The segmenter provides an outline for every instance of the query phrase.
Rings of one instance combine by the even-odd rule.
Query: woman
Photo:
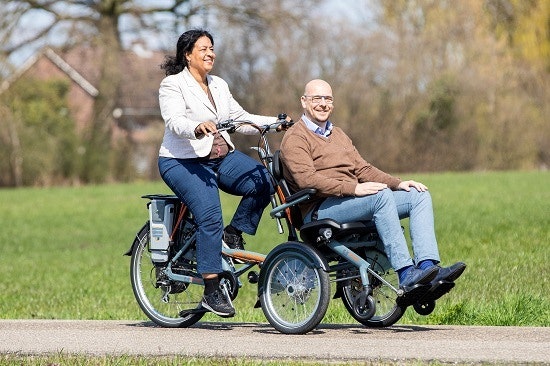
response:
[[[220,290],[218,274],[222,272],[222,236],[227,245],[235,249],[243,249],[242,231],[251,235],[255,233],[264,209],[267,205],[274,190],[265,168],[255,160],[236,150],[227,132],[217,132],[216,123],[227,119],[246,120],[262,125],[275,122],[277,118],[249,114],[234,100],[226,82],[220,78],[209,74],[213,67],[215,58],[213,36],[205,30],[189,30],[181,35],[177,43],[176,56],[168,56],[161,66],[167,76],[160,84],[159,97],[161,113],[165,123],[165,133],[159,153],[158,165],[162,179],[192,212],[198,225],[196,240],[197,252],[197,268],[204,280],[205,288],[201,306],[221,316],[229,317],[234,315],[235,311],[231,303]],[[242,197],[230,224],[224,229],[218,188],[228,193]],[[253,127],[242,128],[238,131],[245,133],[258,133]]]

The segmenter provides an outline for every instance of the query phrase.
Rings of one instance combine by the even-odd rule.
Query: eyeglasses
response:
[[[334,100],[335,99],[331,96],[326,96],[316,95],[312,96],[304,95],[303,97],[312,99],[311,100],[312,104],[317,105],[321,103],[323,99],[325,102],[325,103],[330,105],[333,104]]]

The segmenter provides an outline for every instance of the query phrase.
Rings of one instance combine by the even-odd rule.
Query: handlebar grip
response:
[[[294,122],[291,118],[290,122],[285,119],[288,117],[286,113],[282,113],[277,116],[277,122],[281,123],[281,125],[283,128],[285,130],[294,124]]]
[[[216,126],[217,129],[225,129],[230,128],[234,121],[231,119],[229,120],[227,120],[220,122],[217,123]]]

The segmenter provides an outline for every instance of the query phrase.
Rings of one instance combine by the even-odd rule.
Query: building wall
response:
[[[27,76],[42,80],[61,79],[70,81],[70,86],[68,96],[68,102],[69,112],[74,120],[75,120],[77,133],[81,134],[91,119],[93,114],[93,110],[94,98],[90,95],[62,71],[50,60],[42,54],[32,68],[26,71],[23,76]]]

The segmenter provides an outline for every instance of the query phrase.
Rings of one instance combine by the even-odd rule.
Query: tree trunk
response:
[[[95,99],[93,116],[87,136],[86,153],[84,159],[82,177],[85,182],[103,182],[109,178],[112,146],[111,145],[111,133],[114,120],[111,112],[117,104],[120,76],[119,70],[121,49],[118,33],[118,19],[116,14],[100,17],[97,28],[100,32],[98,40],[100,71],[100,79],[98,85],[99,94]]]
[[[15,121],[11,118],[7,118],[7,125],[11,149],[10,160],[10,164],[12,172],[13,183],[14,187],[19,187],[23,185],[23,156],[19,136],[16,125]]]

